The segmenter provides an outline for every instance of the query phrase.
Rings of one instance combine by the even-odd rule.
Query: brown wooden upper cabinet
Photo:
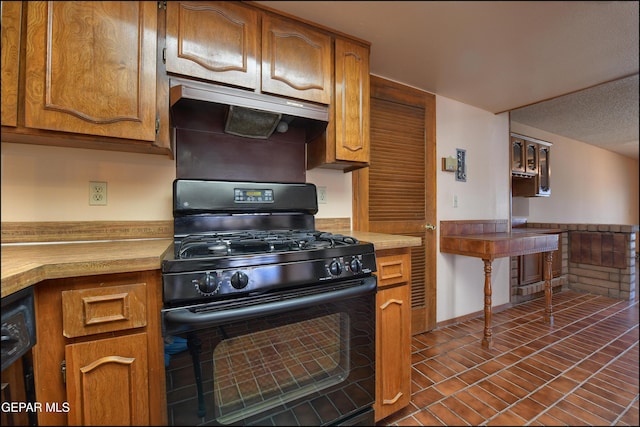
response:
[[[550,164],[550,148],[552,144],[548,142],[516,134],[511,134],[511,143],[512,183],[512,195],[515,197],[527,197],[550,196],[551,192],[550,183],[550,177],[551,173]]]
[[[158,8],[156,2],[141,1],[125,2],[57,2],[32,1],[23,3],[26,13],[25,47],[21,56],[25,70],[23,88],[24,114],[17,118],[16,128],[2,128],[3,142],[29,142],[90,148],[105,148],[164,154],[170,153],[167,142],[158,142],[156,130],[161,119],[168,121],[168,112],[162,117],[157,100],[157,42]],[[6,40],[3,34],[3,56]],[[3,126],[5,121],[3,96]],[[20,68],[16,62],[9,65]]]
[[[348,171],[367,166],[370,159],[370,105],[369,46],[345,39],[335,38],[335,86],[334,101],[330,106],[330,118],[326,132],[317,139],[308,144],[307,157],[307,169],[318,167],[341,169]]]
[[[21,25],[22,9],[22,2],[14,1],[3,1],[1,4],[1,18],[2,48],[0,52],[2,57],[1,80],[1,122],[2,126],[17,126],[18,84],[18,66],[20,58]]]
[[[167,2],[166,72],[237,86],[261,92],[325,104],[331,103],[332,47],[332,39],[330,35],[293,20],[269,14],[258,9],[235,2],[214,2],[183,1],[179,2]]]
[[[332,53],[332,37],[327,34],[289,19],[265,14],[262,23],[262,91],[324,104],[331,104],[331,99],[333,58]]]
[[[236,86],[253,90],[257,89],[260,32],[259,27],[259,11],[234,2],[169,1],[166,6],[166,71],[168,72]]]

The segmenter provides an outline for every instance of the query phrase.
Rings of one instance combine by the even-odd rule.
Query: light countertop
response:
[[[162,257],[166,250],[172,247],[173,239],[142,239],[140,240],[127,240],[65,243],[2,245],[1,262],[1,296],[6,296],[44,280],[89,275],[118,273],[159,269]]]

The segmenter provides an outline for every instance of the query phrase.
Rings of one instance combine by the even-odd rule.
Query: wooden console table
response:
[[[518,228],[512,229],[507,220],[462,220],[458,221],[440,221],[440,252],[481,258],[484,263],[484,334],[481,347],[489,349],[493,348],[491,324],[492,318],[492,287],[491,276],[493,260],[497,258],[517,256],[544,252],[545,310],[542,321],[551,325],[553,324],[551,279],[552,275],[552,252],[558,249],[559,235],[562,229],[536,229]]]

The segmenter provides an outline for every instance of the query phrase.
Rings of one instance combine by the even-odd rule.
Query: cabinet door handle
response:
[[[430,224],[426,224],[424,227],[425,229],[430,230],[436,230],[436,225]]]

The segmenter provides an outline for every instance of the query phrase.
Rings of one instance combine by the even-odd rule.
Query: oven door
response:
[[[377,285],[375,275],[363,279],[311,286],[263,295],[258,295],[223,303],[214,303],[194,308],[179,308],[163,310],[163,324],[169,361],[166,369],[169,424],[177,425],[373,425],[373,404],[375,397],[375,296]]]

